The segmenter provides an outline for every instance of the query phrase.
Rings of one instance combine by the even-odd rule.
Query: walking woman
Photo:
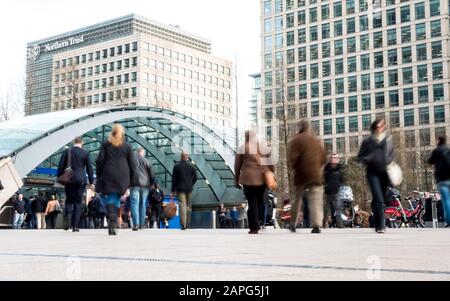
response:
[[[248,234],[257,234],[260,229],[259,207],[263,202],[264,193],[267,188],[265,182],[265,177],[264,175],[267,170],[273,171],[274,169],[273,165],[264,165],[261,155],[264,154],[268,154],[267,149],[258,142],[255,132],[251,131],[247,131],[245,134],[245,142],[239,149],[235,161],[235,177],[236,185],[243,185],[244,189],[244,193],[248,201],[248,219],[250,232]]]
[[[392,138],[388,136],[385,121],[381,119],[378,119],[371,124],[371,136],[364,140],[361,146],[358,156],[358,161],[366,166],[367,179],[372,193],[372,206],[374,217],[375,229],[377,233],[382,234],[386,232],[386,229],[384,213],[384,203],[386,199],[387,191],[390,181],[387,172],[387,166],[394,161],[394,152]]]
[[[60,208],[59,202],[56,199],[54,195],[53,194],[47,204],[47,206],[45,212],[45,217],[47,228],[48,229],[56,229],[56,223]]]
[[[97,192],[103,194],[107,211],[108,227],[109,235],[117,235],[116,228],[117,227],[118,211],[121,205],[120,202],[121,197],[125,194],[128,188],[136,184],[136,165],[135,158],[130,145],[125,140],[125,129],[121,124],[115,124],[108,139],[102,146],[96,162],[97,176],[97,184],[96,188]]]

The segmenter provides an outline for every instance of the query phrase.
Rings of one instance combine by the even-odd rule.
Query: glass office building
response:
[[[355,155],[363,138],[368,135],[371,122],[378,117],[386,118],[398,146],[408,148],[422,146],[428,151],[435,143],[435,136],[448,133],[450,120],[449,79],[449,0],[414,1],[398,0],[355,0],[331,1],[309,0],[261,0],[262,89],[263,117],[267,124],[266,133],[270,140],[271,124],[282,118],[284,103],[287,108],[290,123],[303,119],[309,120],[315,131],[323,140],[328,152],[336,152],[346,156]],[[411,160],[420,160],[412,155]]]
[[[212,55],[210,41],[182,30],[177,26],[162,24],[138,15],[133,14],[41,40],[32,42],[27,45],[27,58],[25,115],[31,115],[48,112],[87,107],[146,106],[158,107],[172,110],[193,118],[212,127],[221,128],[232,128],[235,123],[232,96],[232,62]]]

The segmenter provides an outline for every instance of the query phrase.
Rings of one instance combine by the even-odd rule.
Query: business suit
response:
[[[88,176],[90,184],[93,184],[93,171],[88,152],[79,147],[76,146],[66,151],[62,155],[58,169],[58,176],[62,175],[67,167],[69,151],[71,156],[71,166],[73,173],[73,175],[71,183],[65,186],[66,200],[64,213],[65,215],[65,225],[64,227],[67,231],[69,227],[68,223],[71,219],[73,229],[78,229],[81,213],[81,205],[85,188],[87,184],[86,171]]]

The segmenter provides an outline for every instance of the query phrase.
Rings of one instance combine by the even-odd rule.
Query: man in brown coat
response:
[[[326,161],[326,157],[324,149],[319,139],[314,136],[309,125],[306,121],[300,121],[298,125],[299,129],[299,134],[294,137],[290,142],[288,148],[288,163],[292,173],[292,180],[295,187],[294,195],[295,199],[292,206],[290,231],[295,232],[298,218],[305,192],[308,204],[310,223],[313,228],[312,233],[320,233],[320,227],[323,221],[323,171]]]

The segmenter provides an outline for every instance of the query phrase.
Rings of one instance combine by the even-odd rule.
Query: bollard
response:
[[[433,225],[433,229],[435,229],[439,228],[438,213],[437,207],[437,203],[435,199],[435,196],[432,196],[432,213]]]
[[[212,229],[216,229],[216,212],[214,211],[210,212],[212,213]]]

